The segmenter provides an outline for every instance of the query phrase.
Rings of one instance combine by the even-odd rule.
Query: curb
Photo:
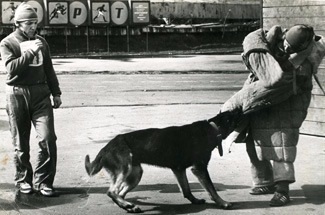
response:
[[[128,52],[130,53],[122,52],[117,52],[111,53],[107,52],[95,53],[91,52],[89,53],[73,54],[75,53],[69,54],[61,54],[53,55],[52,58],[81,58],[96,59],[117,58],[126,58],[131,57],[135,58],[148,57],[169,57],[175,55],[221,55],[236,54],[240,55],[242,52],[242,47],[235,47],[233,48],[222,48],[218,50],[213,49],[213,50],[196,50],[174,51],[152,52]]]

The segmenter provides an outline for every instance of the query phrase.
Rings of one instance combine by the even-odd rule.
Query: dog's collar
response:
[[[219,131],[218,127],[217,126],[213,121],[209,121],[209,123],[215,130]]]
[[[219,129],[217,125],[212,121],[209,121],[209,124],[217,131],[218,135],[217,134],[218,139],[221,139],[222,141],[222,134],[219,133]]]
[[[217,146],[216,146],[218,149],[219,155],[222,156],[223,156],[222,140],[222,135],[223,134],[219,133],[219,130],[217,126],[214,122],[210,121],[209,120],[209,124],[216,130],[217,134]]]

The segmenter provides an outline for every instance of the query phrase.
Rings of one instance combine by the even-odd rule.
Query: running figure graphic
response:
[[[2,11],[7,11],[9,8],[11,11],[11,13],[9,21],[10,21],[14,18],[15,12],[16,8],[17,10],[18,5],[16,6],[14,6],[14,2],[10,2],[10,5],[5,9]]]
[[[99,13],[94,17],[93,21],[96,21],[96,19],[102,16],[104,21],[104,22],[108,22],[107,21],[105,17],[104,12],[107,12],[107,10],[105,10],[105,5],[103,4],[102,6],[97,8],[96,11]]]
[[[66,14],[66,9],[68,9],[64,7],[64,5],[59,4],[61,3],[57,3],[55,6],[55,7],[51,13],[50,16],[50,21],[54,18],[58,18],[59,16],[59,14],[64,15]]]

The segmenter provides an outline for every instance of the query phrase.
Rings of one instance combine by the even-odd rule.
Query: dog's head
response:
[[[241,111],[224,111],[226,112],[221,112],[216,116],[208,120],[208,122],[213,122],[217,127],[219,131],[220,132],[221,132],[222,139],[225,139],[238,125],[242,119],[243,117],[243,115]]]

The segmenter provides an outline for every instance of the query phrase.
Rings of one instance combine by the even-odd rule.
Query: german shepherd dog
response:
[[[201,204],[205,203],[205,199],[197,199],[192,195],[186,174],[186,169],[190,166],[192,171],[209,194],[211,198],[220,208],[227,209],[231,208],[232,204],[223,200],[217,193],[208,173],[207,167],[213,150],[217,147],[222,157],[222,147],[221,143],[234,129],[238,123],[240,118],[238,113],[223,112],[208,120],[195,122],[187,125],[162,128],[151,128],[118,135],[109,142],[105,147],[101,149],[94,161],[91,162],[88,154],[85,159],[85,166],[87,173],[91,176],[95,175],[104,167],[108,173],[110,178],[110,183],[107,195],[120,207],[131,213],[138,213],[142,212],[140,208],[132,203],[125,200],[126,194],[138,185],[143,174],[142,163],[171,169],[176,177],[181,191],[184,197],[188,199],[192,204]]]

